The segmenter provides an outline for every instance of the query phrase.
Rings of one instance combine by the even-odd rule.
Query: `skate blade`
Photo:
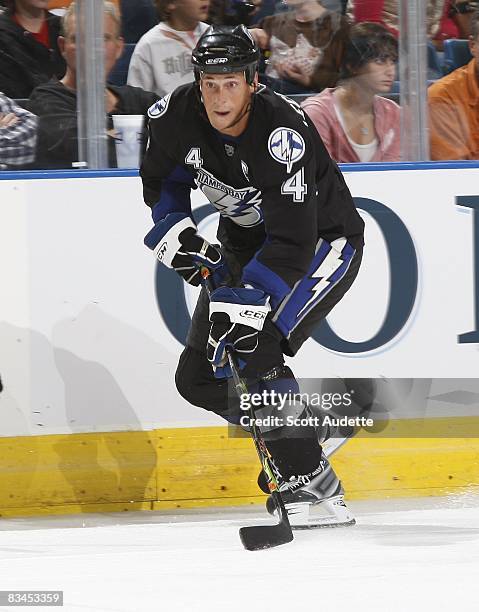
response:
[[[350,526],[354,526],[356,523],[356,521],[353,517],[350,521],[346,522],[321,523],[312,522],[307,524],[291,525],[292,530],[295,531],[314,529],[329,528],[338,528]]]
[[[305,503],[287,504],[288,518],[293,529],[301,529],[318,528],[351,526],[356,524],[355,518],[345,503],[342,496],[333,497],[316,504]]]

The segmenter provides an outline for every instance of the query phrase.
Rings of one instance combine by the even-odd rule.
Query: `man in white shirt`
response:
[[[161,97],[181,85],[194,81],[193,70],[191,64],[191,53],[199,38],[209,26],[201,20],[207,19],[209,0],[158,0],[157,4],[162,21],[143,36],[137,44],[130,62],[127,83],[156,93]]]

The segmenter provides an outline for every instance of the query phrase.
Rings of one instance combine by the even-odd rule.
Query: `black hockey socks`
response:
[[[322,451],[314,431],[314,436],[303,438],[285,438],[266,442],[268,449],[272,456],[276,466],[281,474],[282,479],[287,480],[293,476],[311,473],[318,467],[321,457]]]

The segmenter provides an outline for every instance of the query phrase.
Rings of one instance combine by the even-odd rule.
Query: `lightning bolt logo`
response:
[[[228,217],[240,217],[251,214],[251,208],[261,204],[261,192],[257,190],[246,193],[244,199],[238,201],[233,199],[227,195],[214,202],[215,207],[221,212],[223,211]]]
[[[287,166],[287,173],[291,172],[293,164],[298,161],[303,157],[305,150],[305,143],[303,137],[296,131],[290,128],[281,127],[275,129],[270,135],[268,141],[268,149],[273,159]]]
[[[223,216],[229,217],[232,221],[241,226],[250,227],[257,225],[262,222],[263,218],[261,208],[262,196],[261,191],[251,186],[246,188],[235,188],[217,179],[210,173],[201,168],[195,178],[195,182],[208,199]]]
[[[354,249],[347,242],[346,238],[342,237],[334,241],[330,244],[325,241],[322,242],[315,258],[317,262],[318,256],[321,261],[320,265],[308,276],[315,283],[308,290],[311,295],[304,305],[298,313],[297,318],[301,317],[305,312],[310,304],[317,302],[319,297],[323,297],[341,277],[344,273],[343,267],[347,267],[354,253]]]

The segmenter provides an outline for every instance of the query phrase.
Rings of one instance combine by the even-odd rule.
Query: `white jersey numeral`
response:
[[[193,166],[197,170],[201,168],[203,163],[203,160],[201,156],[200,147],[192,147],[187,155],[185,159],[185,163]]]
[[[303,167],[284,182],[281,187],[281,193],[284,195],[292,195],[293,201],[297,203],[304,202],[304,198],[307,193],[307,186],[304,179],[304,169]]]

